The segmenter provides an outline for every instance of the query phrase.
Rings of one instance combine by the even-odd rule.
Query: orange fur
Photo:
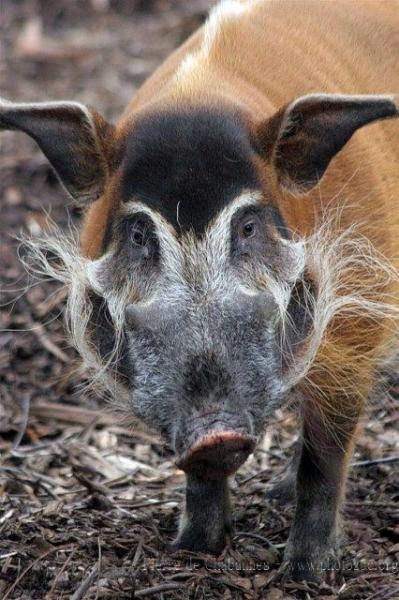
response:
[[[398,32],[399,2],[395,0],[329,0],[250,0],[241,4],[244,10],[237,19],[228,12],[221,17],[210,42],[204,48],[204,27],[196,33],[162,65],[137,93],[116,126],[115,143],[122,143],[138,115],[150,109],[163,110],[168,107],[211,105],[231,107],[240,111],[253,129],[294,98],[312,92],[351,94],[382,94],[397,91],[399,87],[399,37]],[[320,184],[300,198],[282,192],[271,172],[269,165],[259,162],[260,174],[268,183],[289,226],[301,236],[309,236],[328,211],[342,206],[335,224],[339,232],[358,222],[358,229],[395,267],[399,267],[399,211],[397,206],[399,191],[399,122],[377,122],[357,132],[332,162]],[[335,318],[318,353],[317,359],[305,382],[307,395],[315,398],[324,415],[342,412],[348,405],[348,418],[352,412],[358,413],[373,384],[375,369],[391,333],[389,323],[357,317],[355,321],[348,316]],[[108,215],[117,202],[118,176],[116,172],[104,196],[89,208],[82,229],[82,253],[91,258],[98,257]],[[398,285],[377,280],[373,283],[375,294],[389,293],[395,303],[399,304]],[[368,277],[368,272],[359,270],[353,277]],[[345,403],[342,398],[343,388],[348,397]]]

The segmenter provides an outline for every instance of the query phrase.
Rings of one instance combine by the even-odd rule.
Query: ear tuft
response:
[[[273,117],[259,127],[258,133],[262,155],[271,160],[276,168],[279,182],[282,188],[288,191],[299,194],[307,191],[319,182],[333,157],[340,151],[358,129],[376,120],[399,116],[399,107],[398,96],[390,95],[340,95],[312,94],[298,98],[282,109]]]
[[[81,204],[86,204],[97,199],[103,192],[109,169],[108,149],[112,142],[113,127],[106,122],[100,114],[76,102],[15,103],[0,99],[0,129],[17,130],[23,131],[35,140],[55,170],[62,183],[74,200]]]

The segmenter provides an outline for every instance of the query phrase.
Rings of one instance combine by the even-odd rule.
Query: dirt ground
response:
[[[308,599],[373,600],[399,599],[399,479],[396,471],[399,440],[398,386],[392,378],[370,403],[364,431],[357,446],[344,515],[349,540],[334,585],[309,586],[282,581],[279,569],[292,515],[292,504],[281,507],[265,499],[265,492],[282,473],[292,449],[296,428],[293,418],[279,414],[260,447],[240,471],[233,484],[235,533],[230,546],[218,560],[199,555],[171,556],[167,549],[174,536],[183,494],[183,475],[175,467],[170,453],[152,433],[128,428],[116,419],[100,399],[83,395],[74,352],[69,348],[63,332],[62,315],[66,292],[53,282],[28,280],[18,256],[20,252],[15,236],[24,231],[36,235],[49,226],[50,219],[65,227],[79,221],[79,213],[70,206],[40,150],[25,135],[6,132],[0,136],[0,262],[1,266],[0,403],[0,595],[1,599],[162,598],[218,599],[263,598],[270,600]],[[142,81],[204,19],[210,0],[155,0],[2,0],[0,13],[0,95],[15,100],[73,99],[95,106],[111,120],[116,118]]]

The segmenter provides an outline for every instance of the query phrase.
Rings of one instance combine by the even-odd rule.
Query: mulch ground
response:
[[[292,516],[293,505],[280,506],[265,499],[265,492],[282,473],[291,453],[297,427],[292,416],[278,414],[261,445],[233,481],[235,533],[229,547],[219,559],[198,555],[171,555],[167,549],[174,536],[183,494],[183,475],[175,467],[170,452],[150,432],[126,428],[99,398],[87,397],[80,391],[82,382],[76,368],[76,357],[64,338],[62,319],[65,291],[51,281],[29,281],[20,262],[17,237],[22,230],[35,235],[47,227],[51,219],[66,227],[79,221],[79,215],[67,201],[44,157],[26,136],[7,132],[0,135],[0,253],[1,259],[0,408],[0,599],[11,599],[180,598],[217,599],[263,598],[274,600],[301,598],[378,600],[399,599],[399,481],[393,458],[398,455],[399,433],[398,387],[391,379],[370,403],[365,428],[357,446],[344,515],[347,524],[348,542],[335,583],[321,587],[282,582],[279,568]],[[170,51],[204,20],[209,0],[92,0],[84,3],[76,0],[2,0],[0,43],[0,95],[17,100],[74,99],[94,106],[111,119],[116,118],[139,85]]]

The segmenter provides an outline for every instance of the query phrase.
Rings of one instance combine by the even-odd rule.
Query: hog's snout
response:
[[[183,470],[199,476],[206,479],[220,479],[233,474],[245,461],[253,450],[255,446],[255,439],[251,436],[233,431],[219,431],[205,435],[201,438],[190,448],[185,453],[182,458],[177,461],[177,466]]]

